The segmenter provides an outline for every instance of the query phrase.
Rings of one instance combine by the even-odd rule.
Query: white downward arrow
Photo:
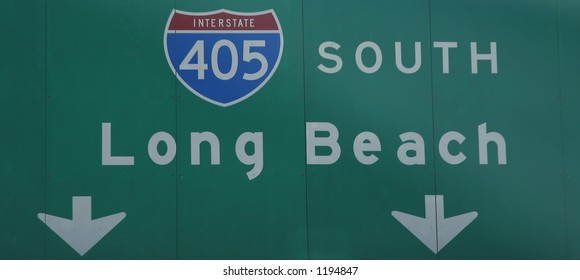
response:
[[[448,218],[444,218],[444,202],[443,195],[425,195],[425,218],[415,216],[393,210],[392,215],[433,252],[437,253],[459,234],[466,227],[479,215],[476,211]]]
[[[87,252],[125,218],[126,214],[123,212],[97,219],[92,220],[91,196],[73,196],[72,201],[73,207],[72,216],[72,220],[67,219],[43,213],[38,213],[38,218],[50,228],[78,253],[82,256]]]

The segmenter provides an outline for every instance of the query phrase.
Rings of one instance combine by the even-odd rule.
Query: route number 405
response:
[[[229,80],[236,75],[238,67],[238,52],[234,43],[228,40],[223,39],[216,42],[213,47],[211,53],[211,64],[214,75],[221,80]],[[244,73],[243,78],[245,80],[251,81],[260,79],[266,74],[268,67],[268,62],[265,56],[258,52],[252,52],[252,48],[263,47],[266,45],[264,40],[243,40],[243,55],[242,57],[245,62],[250,62],[257,59],[260,64],[260,69],[254,73]],[[197,70],[197,74],[198,80],[205,80],[205,72],[208,68],[208,64],[205,63],[204,44],[204,40],[198,40],[191,49],[180,64],[179,67],[180,70]],[[228,71],[223,72],[219,67],[218,60],[218,55],[221,48],[225,48],[228,49],[231,55],[231,65]],[[191,61],[197,53],[197,63],[191,63]]]

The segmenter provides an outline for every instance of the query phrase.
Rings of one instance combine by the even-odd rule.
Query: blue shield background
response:
[[[234,104],[248,97],[260,89],[267,81],[277,66],[282,44],[281,32],[273,31],[269,33],[254,33],[250,31],[217,32],[213,33],[205,31],[197,33],[184,33],[166,32],[166,51],[172,66],[182,83],[192,91],[207,100],[218,105],[225,106]],[[231,41],[235,45],[238,56],[238,68],[235,75],[230,80],[222,80],[216,77],[211,61],[212,49],[216,42],[223,39]],[[204,40],[204,61],[208,68],[205,72],[204,80],[199,80],[197,70],[180,70],[179,66],[193,46],[199,40]],[[256,58],[247,62],[243,60],[243,45],[245,40],[265,40],[265,47],[252,47],[250,52],[258,52],[266,58],[268,64],[266,73],[259,79],[250,81],[243,78],[244,73],[256,73],[262,65]],[[232,55],[228,47],[221,47],[218,52],[218,64],[222,73],[228,72],[232,66]],[[198,62],[198,54],[195,54],[189,63],[194,64]]]

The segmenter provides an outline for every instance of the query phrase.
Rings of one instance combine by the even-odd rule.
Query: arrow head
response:
[[[436,227],[434,219],[427,219],[396,211],[392,211],[392,216],[398,221],[405,226],[408,230],[434,253],[437,253],[436,237],[436,233],[435,231]]]
[[[444,247],[451,241],[471,223],[478,215],[478,213],[474,211],[475,212],[471,212],[448,218],[438,221],[438,247],[440,251]]]
[[[91,205],[90,204],[90,197],[73,197],[73,218],[72,220],[42,213],[38,213],[38,218],[44,223],[78,253],[83,256],[126,217],[126,213],[123,212],[92,220],[90,216]],[[87,214],[85,211],[89,211]]]
[[[448,218],[444,218],[444,201],[442,195],[425,195],[425,218],[420,217],[397,211],[392,211],[392,216],[403,225],[416,237],[434,253],[436,254],[452,240],[462,231],[478,216],[478,212],[471,212]]]

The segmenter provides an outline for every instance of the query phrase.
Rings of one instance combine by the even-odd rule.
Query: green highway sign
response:
[[[487,1],[474,0],[350,1],[304,0],[200,1],[196,0],[132,1],[12,0],[1,3],[0,77],[0,259],[580,259],[580,118],[580,4],[573,0]]]

